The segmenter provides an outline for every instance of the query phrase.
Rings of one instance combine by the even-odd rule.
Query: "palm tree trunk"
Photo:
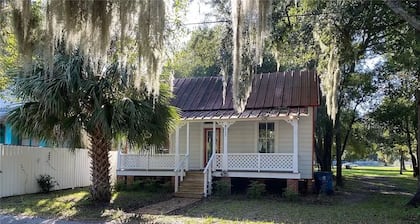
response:
[[[92,185],[90,191],[92,199],[97,202],[102,202],[109,203],[111,197],[110,174],[109,152],[111,148],[111,143],[110,139],[105,138],[104,134],[98,126],[90,135],[91,143],[90,155],[91,159]]]

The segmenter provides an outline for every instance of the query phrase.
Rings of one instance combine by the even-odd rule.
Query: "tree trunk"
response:
[[[90,191],[92,199],[97,202],[109,203],[111,197],[110,174],[109,152],[111,148],[111,143],[110,139],[106,138],[103,133],[100,127],[98,127],[90,134],[91,144],[91,148],[89,152],[91,159],[92,185]]]
[[[420,85],[419,87],[420,81],[420,72],[417,67],[417,75],[416,73],[417,79],[416,97],[417,117],[417,143],[419,143],[420,141]],[[417,175],[417,191],[413,198],[407,203],[407,205],[411,205],[415,207],[420,203],[420,175]],[[420,52],[419,48],[414,48],[414,55],[417,59],[417,64],[420,63]],[[420,16],[420,0],[417,0],[416,4],[416,12],[417,16]],[[416,42],[420,44],[420,30],[416,30]],[[419,144],[417,144],[417,158],[420,158],[420,153]],[[420,165],[416,167],[418,174],[420,170]]]
[[[331,153],[333,141],[333,128],[332,121],[330,120],[328,120],[325,125],[326,125],[326,131],[324,137],[324,153],[323,163],[321,167],[321,170],[331,172]]]
[[[400,148],[399,153],[400,151],[400,171],[399,171],[402,176],[403,173],[403,169],[404,161],[403,152]]]
[[[343,186],[342,173],[342,160],[341,155],[342,157],[342,152],[341,147],[342,149],[341,132],[340,112],[341,111],[338,111],[336,116],[335,131],[336,151],[336,162],[337,166],[336,171],[336,185],[339,186]]]
[[[325,104],[325,97],[322,97],[321,100],[320,105],[317,110],[316,117],[317,121],[316,128],[316,145],[315,149],[316,151],[317,161],[320,165],[321,171],[326,171],[331,172],[331,155],[333,132],[333,128],[331,120],[327,114]]]
[[[407,142],[408,147],[410,156],[411,158],[413,169],[413,176],[416,177],[418,176],[418,173],[419,169],[417,167],[417,161],[412,149],[412,147],[410,131],[408,117],[405,117],[405,130],[406,134]]]

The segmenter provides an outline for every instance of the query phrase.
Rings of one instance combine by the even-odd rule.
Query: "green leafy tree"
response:
[[[5,8],[5,2],[0,2],[0,14],[1,12],[0,21],[0,91],[4,90],[9,85],[11,78],[9,72],[17,66],[18,56],[17,45],[16,41],[10,21],[10,9]]]
[[[399,75],[394,75],[390,76],[390,80],[388,81],[389,89],[386,94],[387,94],[381,103],[371,115],[374,120],[387,131],[394,141],[392,142],[392,146],[399,145],[407,147],[414,168],[413,173],[414,177],[418,175],[417,162],[413,148],[415,140],[415,124],[416,120],[414,95],[416,84],[415,79],[399,71]],[[401,153],[403,153],[402,147],[397,147]]]
[[[83,131],[87,134],[90,139],[89,154],[91,158],[91,172],[92,178],[91,195],[93,200],[103,202],[109,202],[111,198],[109,153],[113,139],[120,135],[124,135],[131,144],[160,146],[164,144],[178,117],[176,109],[168,105],[171,95],[168,88],[162,88],[159,96],[155,98],[149,95],[144,87],[140,89],[136,88],[127,81],[127,74],[121,73],[117,64],[109,65],[102,76],[96,76],[89,66],[85,66],[85,60],[78,51],[68,54],[62,48],[55,54],[53,75],[50,79],[42,61],[35,64],[29,76],[17,80],[15,92],[25,103],[20,107],[12,111],[8,118],[8,122],[23,135],[39,137],[54,142],[68,142],[73,148],[80,145]]]
[[[359,67],[368,54],[375,46],[380,45],[384,34],[383,29],[388,25],[386,20],[375,15],[373,11],[380,13],[386,16],[392,14],[382,2],[362,1],[322,1],[307,0],[296,2],[278,2],[273,14],[279,19],[274,20],[273,39],[273,49],[280,65],[289,66],[293,68],[318,68],[324,97],[322,104],[318,111],[316,146],[316,150],[323,150],[316,155],[325,157],[318,159],[324,170],[329,170],[330,153],[335,139],[337,161],[337,184],[341,185],[341,156],[346,146],[346,142],[349,137],[352,124],[358,119],[356,111],[360,105],[360,101],[366,100],[366,95],[372,93],[373,87],[369,82],[372,78],[372,74],[365,71]],[[354,118],[349,120],[345,127],[341,124],[343,120],[339,118],[341,111],[353,111]],[[365,81],[366,87],[357,87],[363,85],[361,81]],[[356,94],[358,90],[363,90],[361,94]],[[361,82],[355,84],[357,80]]]
[[[203,28],[195,31],[191,34],[191,38],[184,49],[176,53],[167,66],[167,69],[174,72],[175,77],[189,77],[212,76],[216,76],[220,74],[219,57],[221,42],[221,31],[222,27],[216,27],[214,28]]]
[[[394,35],[388,37],[384,43],[383,48],[386,50],[385,55],[388,61],[396,68],[409,74],[416,79],[416,83],[420,83],[420,37],[419,21],[420,21],[420,0],[412,1],[404,1],[398,0],[394,1],[388,0],[384,0],[387,6],[392,10],[402,23],[402,26],[397,27],[387,26],[388,29],[395,30]],[[417,117],[416,130],[417,142],[419,142],[420,132],[420,89],[417,84],[415,95],[416,103],[416,113]],[[420,202],[420,175],[417,175],[418,181],[417,191],[413,198],[408,203],[408,204],[416,207]],[[420,151],[419,146],[417,143],[416,157],[420,159]],[[416,167],[418,173],[420,170],[420,166]]]

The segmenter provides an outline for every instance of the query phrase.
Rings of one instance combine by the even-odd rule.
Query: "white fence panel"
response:
[[[84,149],[76,149],[72,151],[66,148],[42,148],[36,147],[0,145],[0,197],[2,197],[40,192],[36,179],[43,174],[47,174],[53,177],[59,185],[54,188],[54,190],[65,189],[77,187],[82,187],[91,185],[90,168],[90,159],[88,155],[88,150]],[[114,181],[116,173],[116,152],[110,152],[111,174],[111,180]]]

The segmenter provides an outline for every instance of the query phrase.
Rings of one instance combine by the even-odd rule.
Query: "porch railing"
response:
[[[147,154],[130,154],[118,153],[118,169],[121,170],[173,170],[176,168],[175,159],[175,154],[155,154],[151,155]],[[185,157],[185,155],[180,155],[180,159],[183,160]]]
[[[293,153],[228,153],[228,165],[227,170],[250,171],[258,171],[256,172],[265,171],[293,171]],[[223,169],[223,154],[218,153],[220,154],[216,154],[215,163],[215,167],[217,171]]]
[[[216,154],[213,154],[208,161],[206,166],[203,172],[204,176],[204,197],[206,197],[209,195],[211,195],[212,187],[212,171],[214,171],[215,160]]]
[[[185,171],[188,170],[188,165],[189,155],[187,154],[176,166],[175,170],[174,168],[175,176],[175,192],[178,192],[179,183],[182,182],[185,175]]]

